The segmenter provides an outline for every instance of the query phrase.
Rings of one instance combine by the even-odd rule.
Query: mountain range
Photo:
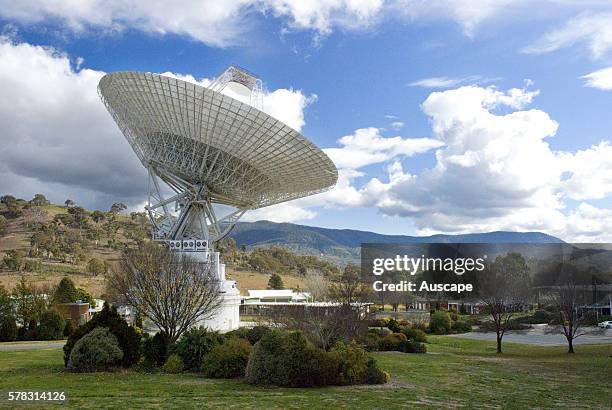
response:
[[[372,232],[348,229],[334,229],[317,227],[288,223],[276,223],[268,221],[259,221],[255,222],[239,222],[230,235],[236,240],[237,245],[252,248],[274,245],[280,245],[301,253],[323,256],[331,260],[348,262],[359,260],[359,250],[362,243],[510,243],[565,243],[560,239],[542,232],[515,232],[501,231],[452,235],[439,234],[428,236],[389,235]]]

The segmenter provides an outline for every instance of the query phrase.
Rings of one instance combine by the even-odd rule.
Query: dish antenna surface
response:
[[[148,172],[149,201],[146,207],[153,229],[153,240],[168,242],[171,249],[180,252],[194,252],[193,256],[205,262],[212,262],[219,279],[235,290],[235,282],[225,280],[224,265],[219,263],[218,252],[214,252],[214,244],[228,234],[241,216],[247,211],[319,193],[332,187],[337,181],[337,170],[326,154],[291,127],[263,112],[263,96],[261,80],[244,69],[232,65],[207,87],[161,75],[138,72],[118,72],[105,75],[97,86],[100,97]],[[173,191],[167,195],[160,185],[160,179]],[[226,209],[224,215],[217,215],[220,207]]]

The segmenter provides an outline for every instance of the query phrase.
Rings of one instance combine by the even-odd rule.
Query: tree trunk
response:
[[[497,353],[502,353],[502,338],[499,332],[497,332],[497,339],[496,337],[497,345]]]
[[[568,338],[568,354],[572,354],[574,353],[573,344],[573,340],[572,338]]]

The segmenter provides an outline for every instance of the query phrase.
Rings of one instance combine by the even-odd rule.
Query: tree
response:
[[[350,264],[345,267],[342,277],[330,287],[330,293],[332,298],[343,303],[350,304],[360,299],[365,294],[365,287],[360,278],[360,268],[354,265]]]
[[[550,303],[558,313],[556,323],[566,338],[568,345],[568,353],[573,355],[574,351],[573,345],[576,338],[587,333],[584,329],[585,322],[585,318],[579,308],[581,291],[579,286],[576,282],[575,268],[562,263],[561,270],[563,271],[559,278],[558,285],[553,287],[551,292],[548,297]]]
[[[115,215],[119,214],[121,212],[126,209],[127,209],[127,206],[123,203],[114,203],[111,207],[110,212]]]
[[[4,235],[7,231],[7,221],[5,217],[1,215],[0,216],[0,236]]]
[[[78,300],[79,295],[73,281],[68,277],[66,276],[61,279],[55,291],[53,298],[54,303],[72,303]]]
[[[31,205],[38,206],[42,206],[49,205],[50,203],[47,198],[43,194],[39,193],[37,193],[32,200],[29,201]]]
[[[510,253],[504,256],[500,256],[481,273],[480,286],[480,298],[493,320],[496,333],[497,353],[502,353],[502,340],[514,314],[522,309],[529,298],[530,292],[530,285],[529,268],[524,258],[519,253]]]
[[[173,344],[188,329],[199,321],[212,317],[216,312],[220,304],[219,284],[210,269],[210,264],[200,262],[187,255],[171,251],[168,247],[154,243],[143,243],[137,248],[124,251],[119,268],[112,271],[108,278],[109,287],[146,316],[161,330],[165,332]]]
[[[0,319],[7,317],[13,317],[14,304],[10,294],[4,287],[5,286],[0,285]]]
[[[107,261],[104,261],[97,258],[91,258],[87,264],[87,272],[94,276],[103,275],[108,273],[109,266]]]
[[[281,276],[276,273],[273,273],[270,277],[268,282],[267,289],[276,289],[274,290],[282,289],[285,287],[284,286]]]
[[[75,206],[75,202],[73,200],[69,199],[67,199],[64,203],[66,207],[70,208],[71,207]]]
[[[38,338],[41,340],[57,340],[62,338],[65,325],[65,321],[61,315],[54,310],[51,309],[46,311],[41,315],[40,324],[38,328]]]
[[[18,322],[24,326],[27,324],[32,322],[37,323],[43,312],[47,310],[49,305],[47,297],[47,291],[44,289],[34,287],[27,282],[23,275],[20,280],[15,286],[12,294],[15,307],[15,315]]]
[[[23,251],[19,250],[11,250],[4,256],[3,261],[4,263],[9,270],[16,271],[21,271],[23,267],[24,263],[24,255]]]
[[[305,277],[306,289],[310,294],[314,301],[323,301],[327,298],[329,291],[329,281],[325,277],[322,272],[316,270],[311,271],[307,271]]]

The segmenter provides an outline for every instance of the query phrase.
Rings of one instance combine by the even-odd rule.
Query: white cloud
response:
[[[413,87],[430,88],[450,88],[462,85],[473,85],[485,83],[492,83],[499,79],[497,78],[485,78],[479,75],[472,75],[472,76],[453,78],[443,76],[441,77],[432,77],[420,79],[410,83],[408,85]]]
[[[310,210],[300,206],[296,201],[277,204],[267,207],[249,211],[243,216],[242,220],[246,222],[252,222],[262,220],[266,220],[274,222],[291,222],[304,221],[312,219],[318,214],[314,211]]]
[[[593,59],[598,59],[604,56],[612,47],[612,12],[606,12],[594,13],[588,12],[584,12],[569,20],[564,25],[553,30],[547,33],[541,38],[534,43],[524,48],[523,51],[530,54],[539,54],[551,52],[577,44],[585,44],[588,48]]]
[[[393,130],[398,131],[404,127],[404,122],[400,121],[395,121],[391,123],[390,126]]]
[[[0,36],[0,88],[4,97],[0,100],[0,121],[3,125],[0,148],[0,192],[29,198],[38,192],[46,193],[55,203],[63,203],[67,196],[85,206],[104,208],[117,201],[123,201],[132,206],[142,202],[145,194],[146,175],[144,169],[97,95],[97,85],[104,72],[83,68],[77,71],[71,66],[69,57],[51,48],[15,42]],[[265,93],[264,103],[268,106],[269,113],[299,129],[304,123],[303,109],[315,97],[306,97],[299,91],[281,89]],[[192,75],[165,74],[207,86],[209,79],[196,80]]]
[[[564,191],[564,195],[572,199],[580,200],[593,199],[601,199],[606,197],[612,193],[612,146],[609,142],[605,141],[586,149],[577,151],[576,153],[563,153],[559,154],[559,158],[563,161],[563,167],[569,173],[569,177],[562,182],[562,187]]]
[[[612,90],[612,66],[607,68],[601,69],[583,76],[581,78],[586,80],[584,85],[588,87],[597,88],[603,90]]]
[[[174,5],[161,0],[142,1],[138,0],[38,0],[22,1],[0,0],[0,17],[8,21],[24,24],[49,24],[60,23],[63,31],[67,30],[77,35],[94,31],[98,34],[122,32],[127,29],[134,29],[155,35],[175,34],[188,37],[212,46],[223,47],[248,44],[251,32],[257,24],[254,17],[269,16],[278,20],[282,26],[281,33],[300,30],[309,30],[315,34],[315,43],[335,30],[366,30],[391,21],[426,23],[438,21],[449,21],[457,23],[467,37],[474,37],[478,26],[488,21],[533,18],[548,19],[562,11],[574,11],[584,9],[584,1],[574,0],[545,0],[535,11],[531,0],[441,0],[433,1],[411,0],[282,0],[184,0]],[[606,9],[605,0],[591,0],[588,5]],[[560,42],[551,34],[551,41]],[[596,39],[602,36],[585,34]]]
[[[593,206],[587,203],[581,203],[575,210],[570,213],[567,219],[567,229],[566,236],[576,242],[610,242],[612,239],[612,209],[604,209]]]
[[[343,147],[339,148],[328,148],[324,150],[330,157],[337,167],[343,169],[357,169],[369,165],[388,161],[398,156],[412,156],[416,154],[425,152],[442,145],[442,142],[428,138],[418,138],[384,137],[380,134],[380,130],[373,127],[356,130],[353,134],[345,136],[339,139],[338,143]]]

